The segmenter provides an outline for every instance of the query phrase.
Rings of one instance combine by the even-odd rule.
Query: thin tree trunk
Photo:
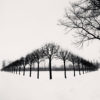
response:
[[[50,79],[52,79],[52,74],[51,63],[51,56],[50,54],[49,61],[49,73],[50,77],[49,75]]]
[[[25,74],[25,65],[23,65],[23,77]]]
[[[37,74],[37,79],[39,79],[39,61],[38,59],[38,63]]]
[[[84,66],[85,68],[85,74],[86,72],[86,66]]]
[[[14,68],[14,75],[15,73],[15,66]]]
[[[30,66],[30,77],[31,77],[32,65],[31,63]]]
[[[84,75],[84,67],[82,63],[82,69]]]
[[[11,71],[13,74],[12,68],[11,66]]]
[[[14,72],[14,67],[13,69],[13,74]]]
[[[87,74],[89,71],[89,69],[87,65],[86,69],[87,67]]]
[[[17,75],[17,71],[18,67],[16,67],[16,73]]]
[[[20,70],[21,70],[19,65],[19,76],[20,74]]]
[[[81,74],[80,69],[80,65],[78,61],[79,73],[80,76]]]
[[[12,68],[12,74],[13,72],[13,66]]]
[[[76,76],[75,72],[75,68],[74,63],[73,61],[73,66],[74,74],[74,78]]]
[[[65,60],[64,61],[64,76],[66,79],[66,71]]]
[[[87,65],[86,69],[87,67],[87,74],[89,71],[89,67]]]

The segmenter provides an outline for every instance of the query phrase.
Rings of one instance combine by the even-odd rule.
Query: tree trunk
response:
[[[88,74],[89,69],[88,71],[88,66],[86,66],[86,71]]]
[[[52,74],[51,63],[51,56],[50,54],[49,61],[49,73],[50,77],[49,75],[50,79],[52,79]]]
[[[14,75],[15,73],[15,66],[14,68]]]
[[[81,74],[80,69],[80,65],[78,61],[79,73],[80,76]]]
[[[16,69],[16,75],[17,73],[18,67],[14,68]]]
[[[30,77],[31,77],[32,65],[31,63],[30,66]]]
[[[64,76],[66,79],[66,71],[65,60],[64,61]]]
[[[13,72],[13,66],[12,68],[12,74]]]
[[[11,66],[11,71],[13,74],[13,70]]]
[[[74,63],[73,61],[73,66],[74,74],[74,78],[76,76],[75,72],[75,68]]]
[[[39,79],[39,59],[38,61],[37,64],[38,62],[37,74],[37,79]]]
[[[87,69],[85,64],[84,68],[85,66],[85,73],[87,73]]]
[[[20,71],[21,69],[19,65],[19,67],[19,74],[20,76]]]
[[[25,65],[23,65],[23,77],[25,74]]]
[[[82,63],[82,69],[84,75],[84,67]]]

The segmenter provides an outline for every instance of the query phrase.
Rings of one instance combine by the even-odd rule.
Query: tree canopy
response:
[[[98,0],[82,0],[74,3],[71,3],[71,5],[70,9],[65,10],[65,15],[64,19],[61,19],[60,22],[61,25],[65,26],[65,28],[71,31],[74,30],[75,34],[74,37],[77,38],[77,41],[74,43],[77,44],[80,46],[81,44],[81,47],[84,43],[84,42],[96,39],[99,40],[100,40],[100,1]]]

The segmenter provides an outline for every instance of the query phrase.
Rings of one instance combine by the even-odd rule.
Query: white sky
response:
[[[52,41],[50,42],[55,42],[59,44],[64,48],[71,48],[73,52],[74,51],[77,52],[77,49],[74,48],[76,47],[72,45],[72,38],[69,34],[67,35],[64,34],[65,32],[64,28],[57,25],[60,18],[63,18],[64,14],[64,9],[69,6],[68,1],[71,1],[69,0],[0,0],[0,61],[5,60],[13,60],[25,55],[35,49],[40,47],[47,42]],[[96,49],[99,47],[100,47],[98,40],[96,43],[92,43],[89,47],[81,49],[80,51],[78,48],[78,53],[88,58],[93,58],[98,57],[98,51],[100,54],[100,49]]]

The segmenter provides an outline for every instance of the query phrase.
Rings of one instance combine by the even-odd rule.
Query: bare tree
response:
[[[82,71],[84,75],[85,68],[84,64],[84,60],[85,59],[81,58],[81,61]]]
[[[77,57],[75,55],[71,53],[69,53],[69,58],[68,56],[69,61],[71,61],[73,65],[74,77],[76,76],[75,69],[75,65]]]
[[[21,66],[21,59],[19,59],[19,63],[18,66],[19,64],[18,70],[19,68],[19,74],[20,76]]]
[[[59,47],[59,46],[53,43],[49,43],[44,46],[45,53],[44,51],[45,56],[49,59],[49,71],[50,79],[52,79],[52,67],[51,69],[52,63],[51,64],[53,57],[57,54]]]
[[[25,68],[27,63],[25,58],[23,56],[20,60],[21,62],[22,67],[23,65],[23,75],[25,75]]]
[[[29,76],[31,77],[32,71],[31,73],[32,69],[32,63],[34,62],[35,58],[36,57],[32,54],[28,54],[26,57],[26,61],[27,60],[30,67],[30,72]]]
[[[100,9],[96,9],[96,7],[93,7],[93,3],[90,2],[94,1],[100,3],[98,0],[84,0],[74,3],[71,4],[71,8],[69,10],[65,10],[65,15],[64,19],[60,20],[60,24],[66,27],[66,29],[71,30],[69,31],[73,30],[77,33],[75,34],[74,35],[75,39],[77,36],[77,39],[75,43],[76,44],[80,46],[83,46],[84,42],[88,41],[89,42],[90,40],[94,40],[95,39],[100,40]]]
[[[35,56],[35,61],[36,61],[38,65],[37,70],[37,77],[39,80],[39,71],[40,67],[39,69],[41,60],[42,56],[43,58],[43,53],[42,49],[38,49],[33,52]]]
[[[64,66],[64,76],[66,79],[66,60],[68,60],[68,53],[70,53],[66,50],[60,50],[57,55],[58,58],[62,60],[63,60]]]
[[[100,14],[99,15],[100,11],[100,0],[83,0],[84,3],[87,4],[84,8],[85,8],[84,11],[85,12],[86,11],[90,11],[91,12],[90,15],[94,14],[93,13],[97,16],[99,16]],[[81,1],[81,3],[82,3],[82,2]]]
[[[77,56],[76,58],[77,66],[78,64],[79,75],[81,75],[80,68],[81,58]]]

